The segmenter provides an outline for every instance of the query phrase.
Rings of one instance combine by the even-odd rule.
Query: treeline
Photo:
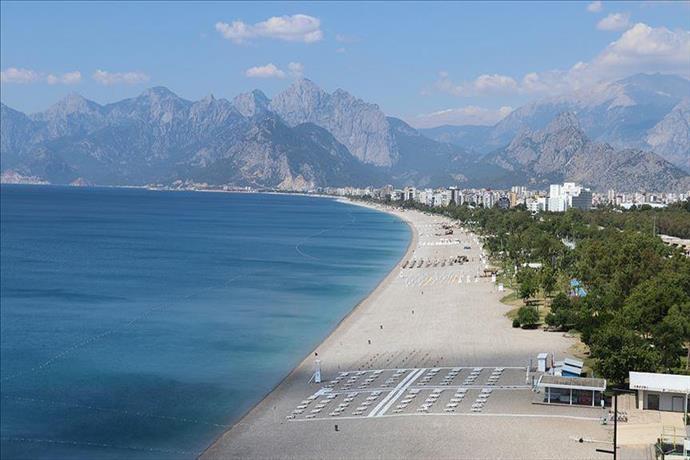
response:
[[[652,208],[648,205],[644,205],[623,211],[610,208],[603,208],[584,213],[588,223],[604,226],[614,226],[620,229],[631,229],[654,232],[688,239],[690,238],[690,199],[682,202],[675,203],[665,208]]]
[[[653,230],[681,236],[690,234],[690,206],[686,203],[665,210],[635,209],[629,211],[605,210],[584,211],[572,209],[564,213],[543,213],[535,215],[520,207],[508,210],[454,206],[430,208],[413,202],[405,202],[403,207],[412,207],[458,219],[484,237],[484,247],[510,277],[515,276],[520,297],[529,298],[539,288],[552,297],[550,314],[545,318],[548,325],[559,329],[580,331],[583,342],[589,347],[595,372],[617,383],[622,383],[631,371],[668,372],[687,372],[687,362],[682,364],[690,339],[690,259],[679,250],[664,244]],[[577,280],[585,295],[573,295],[571,280]],[[535,315],[524,310],[517,321],[534,321]],[[542,268],[535,270],[522,267],[528,263],[541,263]]]

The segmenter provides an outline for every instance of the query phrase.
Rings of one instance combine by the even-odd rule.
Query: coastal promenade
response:
[[[379,286],[272,392],[202,454],[202,459],[251,458],[565,458],[608,458],[607,454],[597,454],[595,448],[609,448],[610,430],[600,424],[601,409],[566,407],[531,404],[535,396],[525,379],[528,361],[542,351],[565,357],[573,342],[561,334],[512,328],[504,313],[510,308],[499,302],[503,294],[489,278],[482,277],[485,260],[476,236],[462,231],[455,222],[452,234],[447,235],[443,225],[453,225],[449,220],[415,211],[388,210],[409,223],[414,235],[406,254]],[[310,382],[316,357],[321,361],[322,384]],[[465,263],[458,262],[459,255],[468,258]]]

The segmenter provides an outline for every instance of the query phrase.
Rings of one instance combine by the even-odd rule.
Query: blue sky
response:
[[[671,72],[690,76],[690,6],[686,3],[622,2],[344,3],[294,3],[74,2],[1,2],[0,61],[2,72],[2,102],[25,112],[41,111],[72,91],[103,104],[136,95],[148,87],[162,85],[188,99],[197,100],[209,94],[227,98],[258,87],[270,96],[289,85],[293,78],[303,75],[330,91],[340,87],[365,100],[379,104],[388,114],[402,117],[418,127],[446,123],[491,124],[514,108],[535,99],[551,96],[639,72]]]

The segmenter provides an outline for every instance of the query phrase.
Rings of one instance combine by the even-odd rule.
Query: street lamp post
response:
[[[619,394],[624,393],[635,393],[634,391],[623,389],[616,389],[612,389],[613,393],[614,407],[614,421],[613,444],[613,450],[603,449],[596,449],[597,452],[612,454],[613,460],[617,460],[617,423],[618,417],[617,402],[617,398]]]

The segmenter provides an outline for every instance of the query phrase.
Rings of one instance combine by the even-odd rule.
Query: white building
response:
[[[678,412],[686,412],[689,406],[688,397],[690,390],[690,376],[679,375],[639,372],[630,372],[629,377],[630,389],[637,390],[637,403],[638,409],[667,411]]]
[[[557,184],[550,185],[548,203],[548,211],[555,212],[563,212],[572,207],[585,210],[591,208],[592,204],[592,194],[590,190],[571,182],[567,182],[561,185]]]
[[[555,212],[565,212],[568,208],[568,202],[566,197],[563,191],[563,186],[556,184],[550,185],[547,205],[548,211]]]
[[[542,196],[529,197],[531,198],[526,199],[525,203],[528,210],[532,213],[536,213],[544,211],[547,209],[547,198]]]

